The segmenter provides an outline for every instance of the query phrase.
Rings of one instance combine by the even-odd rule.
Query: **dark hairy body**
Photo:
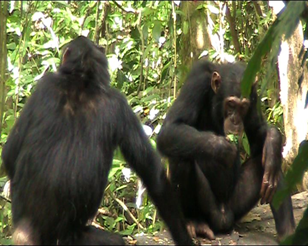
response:
[[[101,49],[88,39],[81,36],[72,41],[67,45],[58,72],[44,75],[37,85],[35,90],[28,100],[10,134],[2,152],[3,163],[11,182],[13,224],[15,228],[13,238],[16,244],[77,244],[124,245],[123,239],[118,235],[86,225],[96,214],[102,199],[113,157],[114,151],[118,145],[126,160],[141,178],[177,244],[193,244],[188,233],[178,204],[174,202],[172,190],[159,157],[152,148],[143,130],[139,121],[127,103],[126,99],[116,90],[110,87],[107,59]]]
[[[158,148],[162,154],[168,157],[170,168],[170,177],[174,188],[177,193],[187,221],[188,228],[193,236],[201,234],[214,239],[214,232],[228,232],[233,229],[234,224],[254,207],[261,197],[261,203],[270,203],[276,190],[283,186],[281,166],[282,156],[282,140],[281,135],[275,127],[269,126],[257,109],[257,93],[254,85],[250,98],[241,98],[240,84],[245,68],[245,64],[215,64],[208,61],[200,60],[194,65],[183,86],[179,95],[168,112],[157,140]],[[283,237],[292,233],[295,226],[291,198],[288,196],[277,211],[271,206],[274,217],[279,238]],[[238,150],[226,137],[228,133],[241,133],[246,132],[250,147],[250,158],[241,165]]]

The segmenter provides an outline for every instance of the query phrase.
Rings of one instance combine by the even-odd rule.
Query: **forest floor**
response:
[[[258,205],[241,220],[236,226],[234,230],[231,234],[217,235],[215,240],[198,239],[202,245],[278,245],[275,224],[269,205]],[[175,245],[170,235],[166,230],[162,232],[159,232],[154,235],[136,235],[126,241],[130,244],[143,245]],[[297,225],[303,215],[304,210],[307,208],[308,202],[308,192],[303,192],[292,196],[294,214]]]

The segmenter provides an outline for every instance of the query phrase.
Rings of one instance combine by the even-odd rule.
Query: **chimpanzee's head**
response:
[[[80,78],[84,77],[88,79],[95,75],[101,78],[99,81],[104,82],[109,81],[108,64],[104,48],[99,46],[94,43],[89,39],[83,36],[80,36],[70,42],[64,47],[62,56],[60,69],[62,73],[75,74],[80,74]],[[101,72],[104,71],[104,73]]]
[[[223,119],[224,123],[224,132],[226,135],[230,134],[235,134],[239,135],[243,133],[244,129],[243,120],[247,113],[250,105],[249,99],[245,98],[241,98],[240,84],[245,68],[242,64],[225,64],[217,67],[217,71],[212,72],[211,83],[211,87],[215,94],[217,105],[220,105],[218,110]]]

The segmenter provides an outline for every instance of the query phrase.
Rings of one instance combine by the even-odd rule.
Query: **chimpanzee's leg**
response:
[[[285,237],[294,233],[295,227],[295,223],[292,204],[291,196],[287,196],[289,197],[286,197],[282,204],[280,206],[278,210],[277,210],[270,204],[271,209],[274,217],[276,228],[276,229],[278,236],[278,240],[280,241]],[[281,171],[279,182],[277,187],[277,191],[283,189],[284,185],[283,180],[283,175]]]
[[[177,161],[169,160],[170,180],[174,191],[181,205],[181,208],[184,214],[185,218],[191,218],[198,217],[199,213],[196,198],[197,196],[195,191],[197,186],[196,185],[195,178],[196,176],[193,164],[187,161]]]
[[[261,162],[261,157],[259,157],[254,159],[250,159],[243,163],[240,169],[239,177],[237,182],[232,196],[228,204],[234,213],[235,219],[236,220],[240,219],[252,209],[256,204],[260,198],[260,194],[261,184],[263,177],[263,170]]]
[[[177,161],[169,160],[170,174],[170,179],[174,190],[181,205],[182,210],[184,214],[188,231],[192,237],[200,236],[204,236],[210,239],[215,239],[214,234],[207,224],[206,216],[204,215],[203,210],[206,210],[209,206],[205,203],[201,203],[203,202],[198,199],[199,191],[208,193],[200,187],[203,185],[197,182],[197,175],[193,161]],[[207,194],[204,195],[207,197]]]
[[[227,206],[224,203],[218,202],[213,192],[210,184],[207,178],[201,170],[199,164],[195,163],[197,189],[196,190],[197,195],[200,209],[201,209],[204,217],[204,221],[208,223],[211,229],[215,232],[228,232],[232,230],[234,223],[234,216],[232,210]]]
[[[253,208],[260,198],[260,193],[263,176],[264,171],[261,162],[261,156],[259,157],[250,159],[241,166],[240,175],[234,191],[233,195],[228,204],[233,212],[234,212],[235,220],[239,220],[241,218]],[[271,207],[273,213],[277,231],[279,239],[290,234],[294,231],[295,226],[293,212],[291,197],[285,199],[278,210],[276,210]],[[283,187],[283,176],[281,171],[281,176],[277,188],[280,189]]]
[[[201,160],[197,160],[193,162],[170,162],[170,166],[171,180],[178,195],[187,221],[187,227],[193,237],[197,234],[202,235],[212,239],[215,237],[213,232],[228,232],[232,230],[234,223],[234,215],[227,202],[232,194],[239,175],[238,163],[235,163],[227,167],[214,161],[208,160],[205,162]]]

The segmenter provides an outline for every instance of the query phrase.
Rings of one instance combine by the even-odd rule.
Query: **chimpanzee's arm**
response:
[[[250,97],[250,106],[246,116],[243,121],[244,125],[245,132],[248,138],[250,146],[251,156],[255,157],[262,154],[263,147],[265,140],[268,127],[267,123],[262,116],[261,112],[258,111],[257,106],[258,98],[256,90],[256,86],[253,86]]]
[[[277,128],[268,126],[267,122],[263,118],[260,112],[258,112],[257,105],[257,93],[254,85],[250,98],[250,107],[247,115],[244,120],[244,127],[249,141],[251,152],[251,156],[255,157],[262,155],[262,164],[264,168],[264,172],[262,185],[261,190],[262,203],[266,202],[270,202],[275,191],[278,183],[282,160],[282,138],[280,133]]]
[[[118,98],[118,103],[119,101],[117,116],[118,127],[116,129],[119,141],[119,145],[125,159],[136,172],[148,190],[149,194],[163,219],[169,228],[174,239],[177,244],[187,244],[191,245],[192,241],[187,231],[184,219],[183,219],[180,208],[172,191],[171,186],[166,176],[166,172],[161,163],[160,158],[153,149],[139,121],[123,97],[119,95]]]
[[[180,95],[174,102],[168,113],[163,126],[157,138],[157,142],[160,152],[168,157],[175,158],[194,158],[199,157],[218,158],[223,157],[229,159],[229,160],[235,157],[236,150],[223,136],[219,136],[210,131],[200,131],[196,129],[202,114],[207,114],[206,122],[210,125],[214,124],[210,114],[213,104],[212,100],[214,93],[211,88],[211,72],[203,71],[195,73],[191,71],[191,75],[183,86]]]
[[[31,95],[26,104],[22,110],[19,117],[13,127],[2,150],[2,158],[4,166],[9,178],[12,179],[14,175],[16,162],[23,144],[25,138],[28,133],[29,126],[31,125],[31,121],[35,115],[35,111],[39,108],[44,100],[44,95],[42,95],[41,90],[42,87],[45,86],[45,80],[55,81],[51,77],[57,75],[52,74],[48,74],[40,80],[35,91]]]
[[[14,177],[16,161],[20,152],[24,139],[27,134],[27,130],[31,123],[32,113],[34,109],[36,101],[36,97],[34,92],[21,112],[19,117],[13,127],[2,150],[2,158],[5,169],[10,180]]]

